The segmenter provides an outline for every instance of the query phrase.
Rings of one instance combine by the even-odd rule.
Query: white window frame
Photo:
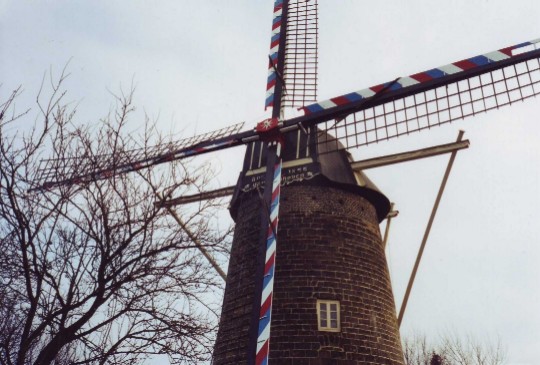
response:
[[[318,329],[319,331],[334,332],[341,332],[340,315],[340,302],[336,300],[317,300],[316,307],[317,305],[317,317]],[[336,310],[331,310],[333,306]],[[331,315],[334,313],[334,316]]]

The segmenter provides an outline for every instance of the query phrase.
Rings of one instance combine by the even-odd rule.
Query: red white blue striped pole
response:
[[[279,88],[278,77],[276,69],[280,68],[282,60],[279,59],[280,46],[282,43],[282,26],[284,18],[284,6],[288,5],[282,0],[275,0],[274,6],[272,26],[272,31],[269,60],[269,64],[267,84],[265,105],[265,109],[269,107],[274,107],[280,102],[276,100],[276,93],[278,98],[280,98],[281,91],[276,89],[277,85]]]
[[[265,108],[272,107],[272,117],[257,124],[256,130],[261,141],[268,142],[266,154],[267,164],[264,199],[264,208],[269,210],[262,216],[263,228],[266,232],[265,246],[264,259],[264,270],[259,271],[258,283],[256,285],[258,291],[255,296],[254,306],[258,304],[258,298],[260,298],[260,308],[254,308],[252,320],[252,331],[253,336],[250,342],[254,348],[250,350],[248,345],[248,365],[268,365],[269,360],[270,336],[276,252],[279,209],[281,176],[282,166],[281,153],[283,141],[279,129],[281,125],[279,121],[282,111],[281,101],[283,88],[281,77],[285,58],[285,48],[288,0],[275,0],[273,17],[269,72]],[[254,333],[257,328],[257,337],[255,342]],[[262,259],[259,266],[262,270]],[[265,236],[261,236],[262,241]]]
[[[259,317],[256,357],[255,365],[268,365],[270,334],[274,279],[277,237],[276,236],[278,227],[281,175],[282,166],[281,153],[281,142],[274,142],[277,144],[276,161],[274,167],[272,187],[272,196],[269,215],[269,224],[267,232],[265,262],[261,302]]]

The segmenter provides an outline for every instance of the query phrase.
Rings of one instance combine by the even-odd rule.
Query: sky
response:
[[[145,113],[156,120],[161,131],[185,137],[244,121],[249,129],[265,117],[264,104],[273,2],[269,0],[129,1],[52,1],[0,0],[0,99],[22,84],[24,92],[16,105],[22,109],[33,102],[45,72],[56,74],[68,63],[67,100],[77,106],[77,120],[90,123],[106,115],[114,104],[112,94],[135,85],[136,116],[132,120],[134,130],[143,123]],[[458,154],[425,251],[401,329],[403,337],[422,332],[432,339],[449,332],[501,340],[507,350],[509,365],[536,365],[540,356],[540,235],[537,222],[540,194],[540,100],[536,98],[435,129],[352,151],[355,160],[453,142],[462,128],[472,147]],[[525,41],[540,38],[540,4],[537,0],[401,1],[319,0],[319,96],[321,100]],[[398,309],[449,157],[443,156],[367,171],[368,175],[395,204],[400,216],[393,220],[387,253]],[[201,157],[214,164],[218,176],[210,188],[233,185],[241,168],[242,147]]]

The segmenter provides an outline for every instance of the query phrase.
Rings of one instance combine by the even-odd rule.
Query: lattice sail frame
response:
[[[317,0],[290,0],[286,2],[288,7],[284,8],[284,0],[276,0],[274,8],[266,95],[265,108],[274,107],[278,104],[275,100],[276,94],[276,86],[280,78],[284,85],[282,95],[282,106],[289,107],[301,107],[317,100],[318,37],[318,5]],[[285,44],[284,59],[280,60],[277,54]],[[286,24],[286,31],[282,32],[282,24]],[[282,66],[282,75],[278,73]],[[281,42],[283,35],[286,41]],[[278,64],[283,61],[283,65]]]
[[[283,99],[283,106],[288,107],[302,107],[317,100],[318,62],[318,4],[316,0],[289,0],[288,5],[288,16],[286,36],[285,57],[283,76],[285,83],[285,87]]]
[[[338,116],[340,108],[354,101],[376,99],[380,96],[381,101],[344,116],[318,124],[320,128],[337,139],[319,138],[319,143],[335,143],[334,149],[340,148],[338,141],[346,148],[353,148],[438,126],[527,99],[540,94],[540,58],[534,58],[467,77],[467,73],[474,72],[476,68],[508,60],[515,56],[540,49],[540,39],[457,62],[396,80],[308,106],[303,108],[306,114],[315,114],[326,109],[335,108]],[[456,76],[463,74],[464,78],[431,89],[415,91],[412,87],[435,82],[440,78]],[[407,88],[412,88],[411,92],[407,94]],[[392,93],[397,95],[391,98]]]
[[[85,155],[62,159],[46,159],[41,161],[37,170],[34,182],[38,187],[32,190],[48,189],[55,186],[88,182],[112,177],[112,176],[139,170],[152,166],[195,155],[225,148],[236,142],[236,139],[226,139],[240,132],[245,123],[239,123],[221,129],[181,140],[129,151],[118,151],[114,156],[109,154],[89,156]]]

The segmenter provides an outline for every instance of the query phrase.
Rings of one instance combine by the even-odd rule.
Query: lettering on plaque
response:
[[[299,182],[311,179],[320,174],[318,170],[315,165],[304,165],[285,168],[282,170],[281,185],[282,186],[288,185],[295,182]],[[254,175],[244,178],[244,182],[242,190],[244,192],[248,192],[254,190],[258,188],[263,188],[265,184],[265,172],[260,174]]]

